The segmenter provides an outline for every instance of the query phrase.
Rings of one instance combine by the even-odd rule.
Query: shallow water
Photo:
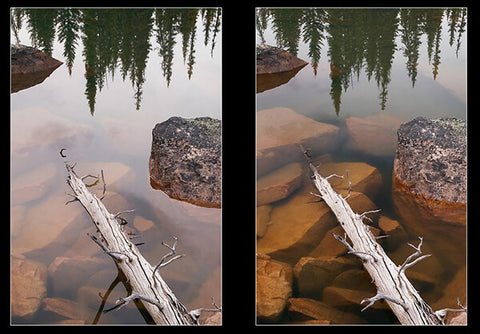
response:
[[[379,169],[384,183],[374,204],[382,210],[382,214],[403,223],[394,208],[392,197],[392,175],[394,152],[379,154],[375,150],[363,151],[351,146],[345,120],[351,117],[378,119],[385,115],[390,119],[408,121],[420,116],[429,118],[452,117],[466,119],[466,26],[461,25],[461,17],[467,13],[459,9],[420,9],[414,10],[380,9],[263,9],[257,10],[257,45],[261,43],[281,47],[309,63],[284,84],[257,94],[257,111],[279,107],[286,107],[317,121],[333,124],[340,128],[340,143],[334,152],[329,152],[331,159],[336,162],[353,161],[365,162]],[[441,259],[429,259],[430,264],[419,264],[418,272],[437,275],[436,287],[425,293],[426,302],[433,303],[440,299],[444,288],[459,268],[447,268]],[[357,313],[371,323],[395,323],[395,317],[388,313]],[[394,263],[400,263],[410,254],[407,249],[393,253]],[[382,139],[372,134],[371,141],[378,142],[378,150],[382,149]],[[435,246],[424,235],[426,252]],[[410,235],[408,241],[416,245],[419,241],[415,235]],[[271,204],[274,210],[289,198]],[[345,310],[356,314],[360,308]],[[464,258],[459,265],[460,268],[465,265]],[[289,322],[288,318],[283,318],[279,322]]]
[[[97,292],[103,295],[117,274],[113,261],[99,250],[86,234],[94,232],[90,219],[78,203],[64,204],[70,200],[64,163],[76,164],[77,175],[99,175],[103,169],[107,191],[104,202],[111,212],[135,209],[135,213],[123,215],[138,235],[139,249],[151,264],[155,265],[168,250],[161,242],[171,244],[174,236],[178,237],[177,251],[187,256],[170,264],[163,275],[178,298],[189,310],[201,307],[211,307],[211,296],[221,305],[221,209],[203,208],[172,199],[150,186],[148,165],[151,147],[151,132],[155,125],[173,116],[190,118],[206,116],[221,120],[221,80],[222,48],[221,11],[196,9],[88,10],[68,23],[78,22],[72,56],[72,45],[67,46],[59,37],[62,24],[58,22],[55,32],[48,25],[47,13],[43,13],[44,21],[33,21],[41,9],[24,16],[18,35],[20,44],[31,45],[32,34],[37,33],[38,45],[51,48],[52,56],[65,62],[40,84],[11,94],[11,185],[12,211],[11,220],[12,240],[11,253],[37,261],[52,269],[52,262],[60,257],[75,258],[82,256],[99,260],[102,264],[82,273],[83,281],[67,287],[48,276],[47,297],[66,298],[88,309],[87,315],[78,320],[91,324],[102,299],[93,297]],[[126,307],[101,316],[99,323],[146,323],[135,307]],[[12,319],[12,322],[43,323],[59,323],[63,318],[41,310],[31,320]],[[125,289],[120,283],[105,307],[112,306],[116,298],[127,295]],[[97,194],[102,194],[102,182],[90,189]],[[16,42],[15,34],[11,32],[12,43]]]

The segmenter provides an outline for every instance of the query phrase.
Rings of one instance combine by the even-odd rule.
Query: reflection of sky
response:
[[[440,62],[437,78],[433,80],[433,67],[428,61],[426,38],[425,34],[422,35],[415,87],[413,88],[406,70],[406,59],[399,49],[395,53],[390,76],[391,80],[387,88],[388,92],[385,111],[402,118],[407,119],[422,115],[428,117],[455,117],[465,118],[466,112],[465,104],[466,98],[466,30],[462,36],[461,46],[457,59],[456,52],[456,42],[450,47],[447,22],[444,15],[442,23],[442,36],[440,48]],[[334,121],[338,119],[335,113],[330,93],[331,85],[328,51],[328,42],[324,40],[316,78],[310,64],[303,68],[288,83],[257,95],[257,110],[281,106],[289,107],[308,116],[318,119]],[[355,76],[346,92],[342,89],[340,112],[339,117],[355,116],[362,117],[381,110],[379,92],[374,77],[368,82],[365,71],[361,70],[358,82]],[[277,45],[270,21],[264,33],[266,44]],[[298,50],[298,57],[310,62],[308,54],[308,45],[300,39]],[[397,36],[396,41],[397,49],[403,47],[401,36]],[[260,40],[257,33],[257,42]]]

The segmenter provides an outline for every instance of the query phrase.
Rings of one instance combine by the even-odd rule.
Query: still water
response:
[[[389,153],[376,154],[374,144],[369,152],[356,150],[349,145],[345,119],[352,117],[374,120],[382,124],[382,119],[403,122],[421,116],[429,118],[452,117],[466,120],[466,33],[466,9],[286,9],[258,8],[256,20],[257,43],[281,47],[309,63],[286,83],[258,93],[256,99],[257,111],[279,107],[286,107],[317,121],[337,125],[340,129],[340,145],[334,152],[330,152],[330,158],[336,162],[354,161],[367,163],[377,168],[382,175],[383,183],[380,196],[375,201],[376,206],[382,209],[382,214],[400,221],[392,202],[392,174],[394,150]],[[455,273],[444,267],[439,272],[436,292],[427,295],[427,302],[438,300],[442,289]],[[368,322],[389,323],[396,320],[388,315],[368,318]],[[273,210],[287,201],[287,199],[272,203]],[[417,245],[416,237],[411,235],[411,242]],[[286,317],[278,322],[289,322]],[[394,261],[404,261],[401,256]]]
[[[173,116],[190,118],[206,116],[221,120],[221,79],[222,49],[221,10],[214,8],[198,9],[26,9],[12,11],[11,42],[35,46],[65,63],[40,84],[11,94],[11,254],[43,264],[48,270],[46,297],[33,317],[12,319],[12,323],[60,323],[64,321],[92,323],[102,301],[98,294],[103,296],[116,276],[116,269],[112,260],[100,251],[86,234],[94,232],[90,219],[78,202],[65,205],[70,199],[64,163],[77,164],[76,171],[79,175],[99,175],[103,169],[107,190],[104,203],[111,212],[135,209],[127,218],[128,226],[138,234],[139,249],[151,264],[155,265],[168,250],[160,242],[171,244],[173,236],[178,237],[177,251],[186,256],[170,264],[163,274],[171,289],[189,310],[201,307],[211,308],[211,297],[221,306],[221,210],[199,207],[172,199],[150,186],[148,165],[151,147],[151,132],[155,125]],[[103,314],[97,323],[146,323],[134,306]],[[63,297],[73,310],[74,315],[62,315],[48,310],[45,301]],[[112,306],[116,299],[127,294],[122,284],[117,284],[104,309]],[[97,194],[102,194],[101,184],[90,189]],[[66,158],[59,156],[62,148]]]

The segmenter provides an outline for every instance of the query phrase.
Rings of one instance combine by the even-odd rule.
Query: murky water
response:
[[[347,121],[354,118],[365,119],[387,127],[389,122],[400,123],[421,116],[429,118],[452,117],[466,119],[466,11],[461,9],[315,9],[262,9],[257,10],[257,44],[266,44],[281,47],[309,63],[285,83],[257,94],[257,111],[280,107],[289,108],[300,114],[320,122],[336,125],[340,128],[340,143],[334,152],[329,152],[331,161],[338,162],[364,162],[375,167],[380,171],[383,181],[379,195],[374,198],[375,206],[382,209],[382,214],[403,223],[394,206],[392,198],[392,171],[395,151],[385,147],[384,138],[372,134],[367,143],[361,148],[352,143],[348,136],[356,129],[348,129]],[[465,256],[460,256],[458,266],[450,267],[440,257],[428,259],[414,270],[427,275],[433,275],[436,280],[433,286],[424,287],[424,299],[433,305],[441,299],[445,287],[460,268],[465,267]],[[370,323],[395,323],[395,317],[388,311],[359,313],[360,306],[344,309],[358,315]],[[394,250],[384,246],[395,262],[400,264],[413,250],[406,245],[407,241],[418,244],[416,235],[409,235],[404,248]],[[424,235],[425,253],[442,247]],[[289,197],[270,204],[274,210],[283,205],[304,189],[305,185]],[[289,323],[288,317],[283,317],[278,322]],[[294,297],[301,297],[298,292],[294,290]]]
[[[206,116],[221,120],[222,15],[219,9],[100,9],[78,10],[33,9],[26,11],[16,21],[16,37],[12,29],[12,43],[32,45],[32,40],[41,49],[51,51],[52,57],[65,62],[40,84],[11,94],[11,232],[11,254],[40,263],[48,269],[46,298],[64,298],[77,314],[61,316],[47,308],[44,298],[39,310],[32,318],[12,318],[12,323],[59,323],[66,320],[88,323],[93,321],[102,301],[98,294],[103,296],[116,276],[116,268],[109,256],[101,252],[86,234],[95,232],[90,219],[79,203],[68,203],[71,191],[66,183],[65,162],[76,165],[77,175],[99,175],[103,169],[106,185],[105,205],[112,213],[135,208],[134,214],[125,214],[129,227],[139,235],[140,251],[152,265],[156,265],[168,249],[161,245],[162,240],[171,245],[173,236],[178,237],[177,251],[187,256],[168,265],[163,275],[173,291],[189,310],[201,307],[211,308],[211,298],[221,305],[221,210],[205,208],[174,200],[150,186],[148,164],[151,147],[151,132],[155,125],[173,116],[189,118]],[[98,323],[146,323],[139,311],[131,306],[101,315]],[[115,288],[105,307],[111,307],[117,298],[127,295],[121,282]],[[102,194],[102,184],[90,188],[97,194]]]

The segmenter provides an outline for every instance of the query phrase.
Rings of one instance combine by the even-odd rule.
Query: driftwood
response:
[[[120,309],[132,300],[136,302],[141,301],[148,313],[156,324],[175,325],[197,325],[202,311],[222,311],[213,301],[214,309],[201,308],[188,312],[184,305],[179,301],[160,275],[160,269],[184,255],[176,254],[177,237],[172,246],[161,242],[170,251],[160,259],[159,264],[154,267],[148,263],[124,229],[126,220],[119,215],[134,211],[130,210],[123,211],[114,215],[109,212],[101,201],[105,193],[105,182],[103,190],[103,195],[100,199],[89,191],[82,179],[95,176],[89,175],[80,178],[75,173],[72,166],[65,164],[68,174],[67,181],[74,193],[74,200],[79,200],[90,216],[97,229],[98,236],[90,235],[93,241],[99,245],[105,253],[111,257],[131,287],[129,296],[117,300],[116,305],[113,309]]]
[[[364,267],[370,275],[377,288],[377,292],[375,296],[363,299],[360,304],[368,303],[362,310],[368,309],[377,300],[385,300],[402,325],[439,325],[444,324],[444,319],[448,311],[467,311],[459,302],[460,309],[444,309],[434,312],[431,308],[421,297],[419,293],[409,281],[405,274],[405,270],[431,255],[422,255],[421,247],[423,240],[420,236],[418,246],[410,245],[416,251],[406,259],[402,265],[398,266],[387,256],[381,245],[377,243],[375,236],[371,233],[369,225],[363,223],[363,219],[372,220],[366,215],[380,210],[371,211],[360,214],[354,213],[347,201],[349,193],[345,198],[335,192],[327,180],[332,177],[344,177],[334,174],[326,177],[322,177],[315,166],[311,163],[307,153],[301,148],[309,161],[310,168],[313,173],[312,180],[319,193],[315,195],[321,198],[332,210],[345,232],[344,238],[333,233],[333,237],[346,246],[348,253],[356,255],[362,262]]]

